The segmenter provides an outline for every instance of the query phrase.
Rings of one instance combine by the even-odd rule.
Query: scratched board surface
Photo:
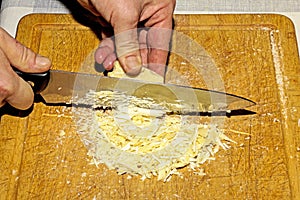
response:
[[[21,117],[1,115],[0,134],[0,199],[166,199],[298,199],[300,194],[300,163],[299,110],[299,80],[300,67],[293,25],[287,18],[277,15],[175,15],[175,30],[189,36],[203,47],[211,57],[221,77],[226,91],[255,101],[256,105],[248,109],[256,113],[248,115],[235,115],[225,118],[223,130],[237,143],[230,143],[231,148],[225,151],[221,149],[215,156],[215,160],[211,160],[203,165],[206,176],[200,176],[187,169],[181,169],[182,177],[175,176],[168,182],[158,181],[154,178],[143,181],[138,177],[130,178],[126,175],[117,175],[115,171],[109,170],[103,165],[96,166],[91,163],[91,158],[87,156],[87,151],[75,129],[71,108],[62,106],[49,106],[37,102],[30,113]],[[53,69],[61,69],[69,71],[78,71],[82,65],[91,66],[86,60],[91,60],[93,51],[99,44],[99,40],[90,28],[78,23],[69,15],[54,15],[36,14],[27,16],[21,20],[18,29],[17,38],[23,43],[39,53],[50,57],[53,62]],[[198,87],[206,87],[201,77],[188,59],[183,58],[175,53],[171,53],[166,81],[172,83],[182,80],[182,84]],[[179,41],[173,41],[173,48],[188,48]]]

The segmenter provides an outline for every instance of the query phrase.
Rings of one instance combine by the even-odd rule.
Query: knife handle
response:
[[[49,82],[50,78],[50,70],[46,71],[47,72],[37,73],[29,73],[23,72],[15,68],[14,69],[14,70],[19,76],[30,84],[35,94],[38,94],[44,90],[47,86]]]

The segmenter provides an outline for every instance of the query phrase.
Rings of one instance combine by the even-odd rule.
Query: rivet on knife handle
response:
[[[40,73],[28,73],[20,71],[16,69],[13,70],[17,73],[17,74],[31,85],[33,90],[35,94],[38,94],[44,90],[47,86],[49,82],[50,78],[50,71],[48,71]]]

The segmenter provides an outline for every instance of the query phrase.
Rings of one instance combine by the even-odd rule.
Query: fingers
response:
[[[111,24],[115,35],[114,39],[115,47],[110,44],[101,43],[95,54],[95,58],[97,63],[103,64],[104,68],[108,70],[112,68],[112,64],[116,57],[111,51],[113,49],[116,53],[119,61],[123,69],[127,75],[131,76],[135,76],[139,74],[141,70],[141,59],[136,28],[137,28],[137,23],[139,19],[140,9],[140,1],[127,1],[119,0],[113,1],[105,0],[101,1],[97,0],[77,0],[81,5],[90,11],[94,14],[101,17]],[[135,29],[134,32],[130,30]]]
[[[107,71],[113,69],[113,62],[117,59],[116,54],[114,48],[114,41],[115,39],[118,57],[121,64],[123,63],[122,67],[127,74],[133,76],[137,75],[140,71],[142,66],[146,66],[153,71],[163,76],[165,71],[166,65],[169,49],[169,43],[171,35],[172,30],[168,29],[156,28],[150,28],[149,31],[145,29],[140,30],[138,39],[131,40],[136,37],[137,33],[136,29],[129,30],[116,35],[115,38],[107,38],[102,41],[100,45],[95,54],[95,59],[97,63],[101,63]]]
[[[107,70],[111,70],[113,67],[113,62],[117,59],[117,55],[120,63],[125,73],[130,76],[135,76],[139,74],[142,66],[142,62],[139,45],[137,30],[136,28],[128,30],[122,31],[120,30],[127,29],[122,23],[122,27],[118,26],[118,25],[114,28],[115,36],[110,38],[106,38],[102,40],[99,47],[96,51],[95,55],[95,59],[97,63],[103,64],[103,67]],[[103,37],[107,37],[107,35],[103,35]],[[131,25],[134,26],[136,25]],[[130,27],[132,26],[127,26]]]
[[[33,92],[30,85],[22,79],[13,71],[7,58],[2,50],[0,48],[0,58],[1,62],[0,67],[0,107],[7,103],[18,109],[25,110],[31,107],[33,100],[34,97]]]
[[[107,38],[103,39],[95,53],[95,58],[96,62],[102,64],[105,69],[109,71],[110,70],[113,68],[113,62],[117,59],[114,48],[114,43],[112,39],[113,38]]]
[[[141,71],[142,64],[159,74],[163,76],[165,72],[171,37],[173,20],[172,18],[175,5],[175,1],[171,0],[166,0],[158,2],[151,1],[142,5],[143,9],[139,13],[138,9],[132,10],[131,17],[122,15],[120,19],[115,21],[115,24],[112,23],[116,35],[115,39],[117,54],[120,62],[127,74],[132,73],[131,75],[136,75]],[[145,27],[150,27],[140,31],[138,37],[137,25],[138,21],[143,21]],[[138,11],[137,15],[134,14]]]
[[[148,30],[147,40],[149,48],[148,59],[148,63],[147,67],[151,70],[157,73],[162,76],[164,75],[166,68],[166,64],[169,52],[170,43],[172,30],[171,29],[161,28],[150,28],[149,32]]]
[[[10,64],[22,71],[27,72],[42,72],[46,71],[50,68],[51,64],[51,62],[48,58],[38,55],[28,48],[24,46],[16,40],[9,35],[4,29],[0,28],[0,47],[7,58]]]
[[[161,2],[159,9],[154,13],[150,13],[146,14],[151,16],[145,25],[150,27],[147,36],[147,42],[149,50],[148,57],[148,68],[163,76],[165,72],[167,59],[170,49],[170,45],[172,33],[173,19],[173,13],[175,6],[175,1],[171,0],[166,0]]]
[[[145,29],[140,29],[139,32],[139,46],[140,52],[142,59],[142,64],[143,66],[147,66],[148,60],[148,54],[147,37],[147,30]]]
[[[171,31],[162,31],[162,35],[158,30],[151,30],[152,28],[172,29],[172,16],[175,6],[175,0],[167,0],[157,1],[149,0],[133,1],[117,0],[113,1],[105,0],[78,0],[82,5],[96,15],[101,17],[112,26],[115,36],[111,41],[115,41],[115,46],[112,44],[105,45],[105,43],[101,44],[95,55],[96,61],[103,64],[105,69],[111,69],[112,63],[115,59],[117,57],[123,69],[128,75],[135,76],[139,74],[143,64],[147,64],[148,67],[161,75],[164,75],[165,67],[169,50],[169,44],[171,36]],[[149,33],[142,31],[138,37],[137,25],[140,21],[146,27],[151,27],[149,32]],[[115,49],[116,55],[113,52]]]
[[[15,87],[12,89],[14,90],[13,93],[6,98],[6,102],[10,104],[12,106],[18,109],[24,110],[28,109],[32,106],[34,99],[34,95],[31,86],[26,82],[22,79],[18,77],[15,77],[16,81]]]
[[[4,29],[0,28],[0,93],[0,106],[5,105],[3,104],[8,103],[17,108],[22,110],[27,109],[32,105],[34,96],[33,92],[30,85],[18,76],[13,70],[11,66],[13,66],[24,72],[43,72],[48,70],[51,66],[51,62],[48,58],[35,54],[33,51],[19,43],[19,42],[10,36]]]
[[[115,36],[115,40],[116,50],[118,57],[118,59],[123,69],[127,75],[132,76],[136,76],[140,73],[142,66],[142,60],[139,48],[138,36],[137,29],[135,24],[128,24],[128,26],[122,28],[126,29],[130,29],[125,31],[120,31],[123,29],[117,26],[114,29],[116,34]]]
[[[106,0],[101,1],[97,0],[88,0],[97,10],[106,21],[110,23],[113,28],[116,54],[121,65],[126,74],[130,76],[135,76],[139,74],[142,66],[141,57],[139,50],[139,46],[137,32],[137,26],[141,12],[141,5],[143,1],[136,1],[116,0],[114,1]]]

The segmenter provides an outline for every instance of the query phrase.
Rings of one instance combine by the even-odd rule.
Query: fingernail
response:
[[[40,67],[49,67],[51,64],[51,62],[49,58],[39,55],[37,55],[36,60],[36,64]]]
[[[141,63],[141,59],[139,57],[135,56],[128,56],[127,58],[126,56],[125,64],[127,69],[126,70],[126,74],[130,76],[136,76],[140,73],[142,65]]]

